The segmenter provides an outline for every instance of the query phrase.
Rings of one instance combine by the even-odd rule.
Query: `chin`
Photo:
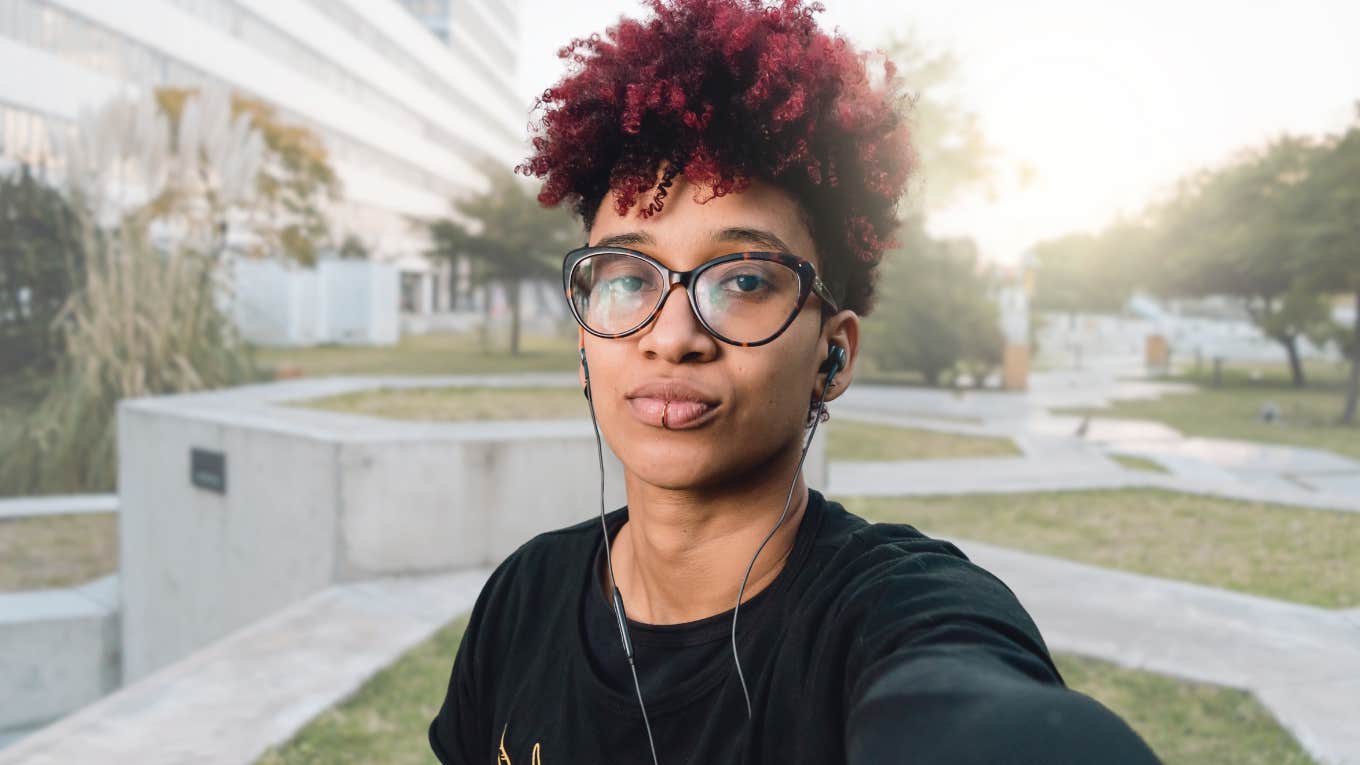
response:
[[[754,444],[744,439],[722,438],[715,433],[692,432],[660,433],[632,440],[625,452],[619,454],[626,471],[647,484],[669,490],[694,490],[712,488],[738,480],[754,471],[767,469],[771,459],[780,449],[776,443]]]
[[[690,433],[678,438],[676,433],[660,433],[630,440],[628,447],[618,454],[626,471],[647,484],[665,489],[678,490],[703,488],[716,482],[722,477],[740,470],[739,466],[730,464],[731,455],[722,455],[711,438],[694,439]]]

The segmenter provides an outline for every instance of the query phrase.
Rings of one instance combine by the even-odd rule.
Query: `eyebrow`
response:
[[[744,227],[728,227],[715,233],[712,238],[712,242],[748,244],[774,251],[791,252],[789,246],[773,232],[763,229]],[[594,246],[601,247],[613,246],[620,247],[654,246],[656,242],[652,236],[645,232],[628,232],[604,237]]]
[[[593,246],[598,247],[634,247],[640,245],[648,246],[655,245],[655,239],[648,234],[643,232],[629,232],[605,237]]]
[[[781,252],[791,252],[791,248],[775,234],[767,230],[743,227],[731,227],[714,234],[713,241],[752,244],[758,247]]]

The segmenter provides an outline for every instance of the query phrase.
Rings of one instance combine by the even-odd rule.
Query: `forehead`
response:
[[[784,251],[817,263],[811,235],[792,196],[775,186],[755,180],[743,191],[709,199],[709,190],[685,182],[682,176],[677,175],[660,212],[644,219],[638,211],[652,200],[651,194],[646,194],[623,215],[618,215],[615,195],[606,196],[598,209],[589,237],[589,245],[609,244],[642,250],[674,269],[686,269],[716,255],[746,250]],[[695,201],[696,195],[704,202]]]

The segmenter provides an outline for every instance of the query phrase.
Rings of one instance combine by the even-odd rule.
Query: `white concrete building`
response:
[[[331,211],[336,241],[354,234],[374,257],[400,271],[398,298],[402,314],[432,326],[431,318],[467,304],[471,296],[447,264],[431,262],[423,253],[428,242],[410,218],[447,214],[450,198],[485,187],[478,163],[490,159],[507,168],[522,157],[526,108],[513,94],[518,29],[516,0],[457,0],[409,9],[393,0],[0,0],[0,141],[0,163],[60,164],[53,135],[70,127],[82,108],[96,107],[115,96],[141,94],[161,86],[222,86],[269,102],[286,121],[307,126],[322,137],[342,183],[344,200]]]

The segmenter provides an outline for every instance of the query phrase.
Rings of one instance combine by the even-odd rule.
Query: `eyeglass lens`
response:
[[[712,266],[704,270],[693,283],[694,302],[702,321],[715,332],[732,341],[750,343],[766,340],[779,331],[796,309],[800,292],[799,276],[792,268],[777,262],[761,260],[733,260]],[[649,262],[623,253],[598,253],[585,257],[575,265],[570,280],[576,313],[591,331],[612,335],[633,330],[649,320],[668,289],[663,274]]]

